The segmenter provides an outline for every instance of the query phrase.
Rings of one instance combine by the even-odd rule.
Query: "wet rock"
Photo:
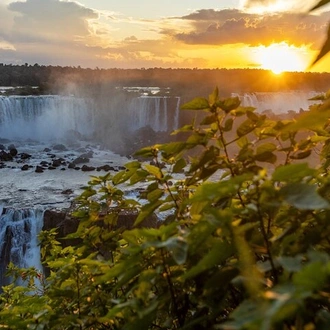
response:
[[[9,150],[10,155],[13,157],[15,157],[18,153],[17,149],[15,148],[13,148]]]
[[[73,163],[69,163],[68,167],[69,169],[73,169],[77,166]]]
[[[88,171],[94,171],[95,169],[95,167],[91,166],[83,165],[81,169],[81,170],[85,172]]]
[[[68,189],[64,190],[60,193],[66,195],[73,194],[73,190],[71,189]]]
[[[11,161],[13,160],[13,156],[9,153],[6,152],[2,150],[1,152],[0,150],[0,160],[3,161]]]
[[[7,148],[2,144],[0,144],[0,150],[5,150]]]
[[[44,150],[42,151],[46,152],[50,152],[52,150],[49,148],[44,148]]]
[[[60,159],[54,159],[52,163],[53,168],[54,167],[58,167],[61,166],[62,162],[62,160]]]
[[[38,173],[43,173],[44,172],[44,168],[40,166],[36,166],[35,172]]]
[[[90,161],[89,158],[85,157],[80,157],[76,158],[74,161],[73,159],[73,163],[77,165],[77,164],[81,164],[88,163]]]
[[[110,171],[112,170],[113,172],[114,168],[114,167],[111,166],[106,164],[107,165],[99,166],[97,169],[98,171],[102,171],[100,170],[106,171]]]
[[[21,169],[23,171],[27,171],[29,169],[29,165],[26,164],[22,166]]]
[[[65,145],[61,144],[56,144],[58,145],[54,145],[53,148],[54,150],[61,151],[68,151],[68,150]]]
[[[7,149],[10,151],[12,149],[16,149],[16,148],[14,144],[10,144]]]
[[[28,159],[32,157],[33,156],[27,153],[21,153],[20,156],[21,159],[24,160]]]
[[[55,170],[56,168],[57,167],[49,166],[48,169],[51,170]]]

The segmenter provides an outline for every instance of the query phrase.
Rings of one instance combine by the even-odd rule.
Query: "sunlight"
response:
[[[305,49],[292,46],[290,46],[286,42],[273,44],[267,47],[263,46],[258,47],[255,56],[256,61],[260,64],[263,69],[267,69],[272,71],[276,74],[279,74],[285,71],[304,71],[307,65],[308,61],[306,57],[306,53]]]

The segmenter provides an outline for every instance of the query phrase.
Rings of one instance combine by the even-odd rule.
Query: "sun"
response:
[[[293,46],[289,46],[287,43],[284,42],[280,43],[274,43],[267,47],[263,46],[258,47],[255,54],[256,56],[256,61],[260,64],[263,69],[271,70],[274,74],[279,74],[286,71],[304,71],[307,65],[308,60],[306,58],[305,49]]]

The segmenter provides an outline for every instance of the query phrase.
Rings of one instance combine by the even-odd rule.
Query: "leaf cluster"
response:
[[[328,172],[330,158],[329,97],[325,95],[322,103],[311,107],[310,112],[299,114],[294,120],[273,120],[249,107],[242,107],[238,98],[221,98],[217,89],[207,98],[196,98],[182,106],[182,111],[194,111],[200,118],[172,133],[185,135],[182,141],[156,145],[141,149],[136,155],[146,160],[128,162],[120,173],[92,178],[79,198],[74,216],[80,219],[77,231],[69,235],[67,239],[78,239],[76,244],[62,248],[54,230],[41,233],[42,258],[49,275],[35,282],[41,275],[32,270],[9,269],[14,283],[4,287],[0,299],[0,326],[12,329],[261,329],[328,329],[330,325],[330,225],[330,178]],[[134,228],[124,228],[120,222],[121,214],[135,214]],[[155,214],[160,220],[157,226],[148,227],[147,220]],[[139,198],[131,198],[124,192],[128,189],[139,191]],[[15,284],[15,279],[24,277],[29,282],[24,286]]]

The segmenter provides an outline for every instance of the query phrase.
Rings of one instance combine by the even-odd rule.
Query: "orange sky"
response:
[[[324,40],[330,18],[330,12],[325,8],[322,12],[308,13],[308,10],[315,1],[311,0],[304,1],[304,8],[300,0],[197,0],[183,1],[169,0],[165,2],[146,0],[135,1],[131,0],[112,1],[108,0],[80,0],[79,2],[67,0],[0,0],[0,63],[36,63],[50,65],[114,68],[147,68],[151,67],[178,68],[259,68],[270,69],[277,73],[284,71],[304,71],[316,55]],[[314,67],[312,71],[330,71],[330,54]]]

